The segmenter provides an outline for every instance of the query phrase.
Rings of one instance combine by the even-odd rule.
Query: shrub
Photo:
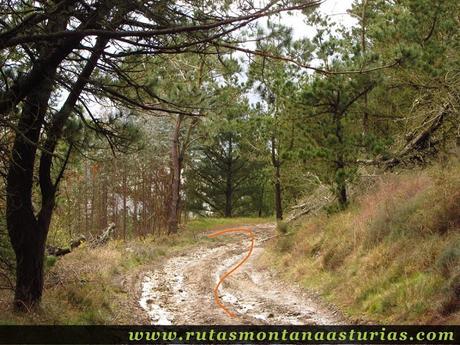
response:
[[[57,257],[52,255],[46,255],[45,258],[45,262],[44,267],[45,265],[45,270],[49,270],[51,268],[55,265],[57,261]]]
[[[289,227],[287,223],[279,221],[277,224],[277,231],[281,233],[282,234],[287,234],[289,230]]]
[[[295,242],[295,237],[293,236],[282,236],[276,243],[277,250],[282,253],[290,252],[293,247]]]

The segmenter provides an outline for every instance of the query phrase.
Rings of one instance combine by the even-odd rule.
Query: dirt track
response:
[[[320,306],[313,297],[297,288],[288,286],[274,277],[272,272],[255,266],[254,261],[262,252],[267,239],[274,235],[274,224],[250,226],[256,236],[254,251],[249,260],[241,267],[224,281],[219,290],[221,301],[237,316],[232,318],[216,305],[213,294],[214,287],[222,275],[240,261],[247,253],[250,241],[242,235],[230,235],[234,240],[209,247],[201,247],[166,260],[160,268],[146,274],[143,279],[140,305],[149,315],[152,324],[322,324],[331,324],[340,323],[340,318],[328,309]]]

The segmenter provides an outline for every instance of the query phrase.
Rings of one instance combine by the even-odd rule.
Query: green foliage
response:
[[[241,216],[247,216],[252,215],[265,216],[272,211],[266,201],[267,187],[267,177],[263,170],[264,166],[262,162],[250,155],[251,148],[247,145],[251,140],[245,127],[247,123],[246,115],[248,111],[247,100],[241,96],[241,89],[235,85],[229,76],[228,85],[219,88],[216,101],[223,105],[218,112],[210,114],[210,118],[199,128],[204,142],[194,145],[188,169],[185,170],[187,183],[186,187],[187,209],[200,215]]]
[[[56,263],[58,259],[56,256],[50,255],[46,255],[44,261],[45,271],[48,270],[53,267]]]
[[[289,226],[287,222],[278,221],[276,228],[279,233],[280,231],[280,234],[285,235],[287,234],[289,230]]]

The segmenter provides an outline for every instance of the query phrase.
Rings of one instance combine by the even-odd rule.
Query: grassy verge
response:
[[[48,268],[46,274],[46,285],[40,309],[26,313],[16,313],[11,309],[12,292],[6,290],[0,291],[0,324],[120,324],[149,323],[144,314],[137,305],[140,279],[143,272],[152,268],[165,257],[207,241],[215,241],[199,235],[201,232],[218,228],[267,222],[267,219],[253,218],[242,218],[220,219],[205,218],[194,220],[185,225],[179,234],[171,236],[148,237],[144,239],[136,239],[125,242],[117,240],[110,241],[106,246],[94,249],[83,245],[71,253],[57,260],[52,267]]]
[[[399,175],[381,176],[373,189],[361,198],[346,211],[331,215],[324,215],[304,220],[290,226],[287,236],[282,236],[272,244],[263,260],[274,263],[287,279],[297,281],[307,288],[319,291],[326,299],[342,308],[351,319],[359,322],[400,323],[460,323],[460,167],[458,163],[451,167],[442,169],[438,167]]]

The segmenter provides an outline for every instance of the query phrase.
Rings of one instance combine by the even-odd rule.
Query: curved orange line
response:
[[[218,289],[225,279],[243,264],[251,255],[253,250],[255,238],[253,231],[249,229],[241,228],[234,228],[230,229],[227,229],[220,231],[214,233],[207,236],[210,238],[216,237],[228,233],[246,233],[251,239],[251,245],[249,249],[248,254],[234,267],[225,273],[221,276],[219,281],[216,285],[214,289],[214,297],[216,304],[226,312],[228,316],[232,317],[236,317],[236,314],[227,309],[220,299],[218,293]]]

